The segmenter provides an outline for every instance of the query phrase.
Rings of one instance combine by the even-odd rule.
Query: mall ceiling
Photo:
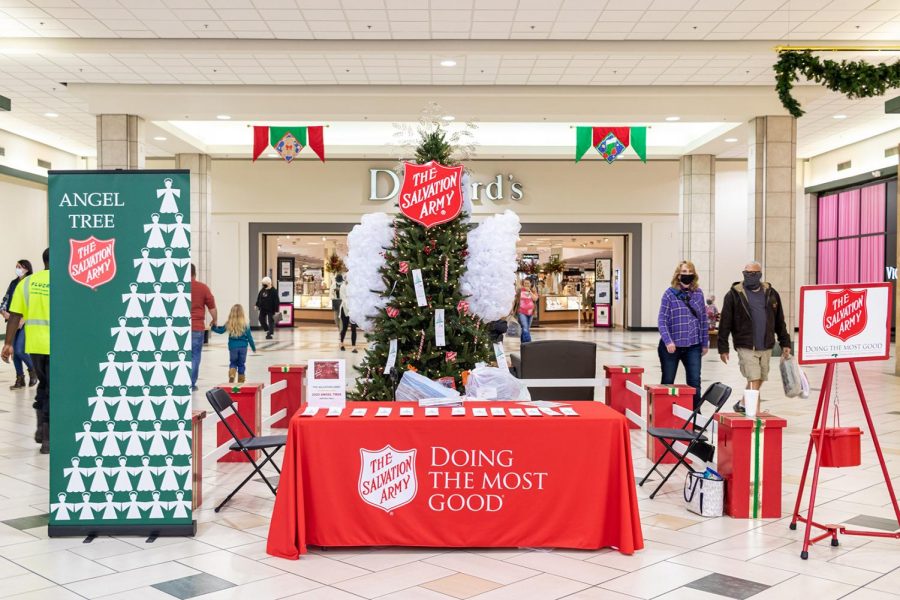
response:
[[[82,155],[93,155],[96,136],[95,113],[129,111],[161,124],[149,126],[149,156],[203,150],[203,141],[172,133],[166,122],[181,119],[213,121],[222,113],[239,120],[365,121],[415,120],[423,107],[436,100],[459,120],[574,123],[601,122],[653,123],[675,114],[684,122],[744,122],[755,115],[783,113],[773,90],[774,47],[779,44],[818,45],[823,41],[867,46],[900,38],[900,2],[893,0],[460,0],[448,4],[427,0],[0,0],[0,90],[13,101],[13,112],[0,114],[0,127]],[[814,85],[797,90],[808,113],[798,122],[799,156],[808,156],[900,127],[900,117],[884,115],[883,98],[852,101]],[[725,157],[744,157],[747,145],[708,140],[695,149]],[[857,52],[833,55],[837,58],[897,59],[894,53]],[[515,158],[515,149],[504,149],[504,157]]]

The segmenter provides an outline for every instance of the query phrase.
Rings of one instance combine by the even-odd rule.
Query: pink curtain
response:
[[[860,222],[859,216],[860,194],[860,189],[855,189],[849,191],[840,193],[838,203],[838,235],[841,237],[858,235]]]
[[[818,224],[818,237],[820,240],[833,238],[837,237],[837,216],[838,198],[837,194],[819,197]]]
[[[860,234],[873,233],[881,233],[885,231],[885,208],[886,192],[884,183],[861,187],[860,228]]]
[[[838,244],[837,283],[842,284],[859,282],[859,253],[860,249],[859,238],[839,239]]]
[[[864,283],[884,281],[885,235],[878,235],[876,236],[868,236],[860,238],[860,267],[859,282]]]
[[[822,284],[829,284],[836,283],[837,249],[837,243],[835,240],[818,242],[818,256],[817,283]]]

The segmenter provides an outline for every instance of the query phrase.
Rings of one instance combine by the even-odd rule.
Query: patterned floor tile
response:
[[[769,588],[770,586],[747,580],[717,573],[713,573],[685,585],[685,587],[717,594],[723,596],[737,600],[745,600]]]
[[[233,587],[235,584],[215,576],[205,573],[200,573],[185,577],[155,584],[151,586],[176,598],[183,600]]]

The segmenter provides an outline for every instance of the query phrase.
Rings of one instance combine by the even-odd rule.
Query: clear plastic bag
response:
[[[453,389],[449,388],[438,382],[434,381],[415,372],[409,370],[404,372],[395,393],[395,399],[398,401],[417,401],[425,399],[440,398],[459,398],[459,392]]]
[[[780,364],[780,369],[784,392],[787,397],[792,398],[800,396],[802,392],[802,377],[799,366],[795,358],[791,356],[787,358],[782,358]]]
[[[473,399],[486,400],[502,400],[527,401],[531,399],[528,389],[522,382],[511,374],[507,368],[480,366],[472,370],[468,378],[466,386],[466,396]]]

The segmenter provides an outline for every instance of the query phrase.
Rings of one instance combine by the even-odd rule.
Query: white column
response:
[[[180,169],[186,169],[190,171],[191,225],[191,253],[192,261],[197,269],[197,278],[202,281],[209,282],[211,274],[211,264],[210,239],[212,206],[211,183],[211,158],[208,154],[176,154],[175,159],[175,168]]]
[[[97,169],[145,169],[144,119],[136,115],[116,114],[97,115]]]
[[[711,155],[686,155],[680,159],[680,197],[679,215],[681,236],[681,259],[693,262],[697,271],[701,288],[709,295],[715,294],[714,268],[715,260],[715,157]]]

